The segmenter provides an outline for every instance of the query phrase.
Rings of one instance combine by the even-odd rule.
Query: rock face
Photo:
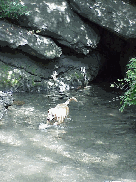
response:
[[[1,120],[5,113],[7,108],[9,107],[7,106],[11,106],[13,103],[13,98],[11,93],[5,93],[1,91],[0,92],[0,120]]]
[[[123,1],[120,0],[116,1],[108,0],[110,1],[98,0],[93,1],[83,0],[55,0],[57,1],[47,0],[31,1],[21,0],[21,3],[27,7],[29,14],[19,15],[17,19],[9,19],[11,18],[0,19],[0,68],[1,72],[0,79],[0,87],[3,88],[14,91],[37,91],[53,89],[58,89],[58,91],[64,91],[68,89],[86,86],[90,81],[94,80],[99,73],[108,65],[110,65],[112,70],[117,71],[120,65],[122,72],[129,58],[134,51],[136,42],[135,38],[136,34],[136,14],[135,16],[136,7],[129,4],[127,0]],[[124,52],[126,56],[124,61]],[[133,37],[133,43],[131,43]]]
[[[77,12],[81,15],[88,19],[88,20],[97,24],[103,27],[110,29],[111,31],[116,33],[128,39],[129,38],[136,38],[136,16],[135,11],[136,13],[136,7],[133,6],[129,4],[129,1],[123,0],[114,1],[112,0],[104,1],[106,0],[97,0],[93,1],[83,0],[69,0],[70,4],[71,7]]]
[[[36,34],[32,31],[28,31],[25,29],[15,25],[9,23],[4,21],[0,21],[0,27],[2,27],[0,30],[0,38],[1,42],[4,46],[7,45],[14,49],[19,48],[21,48],[21,50],[32,55],[42,58],[47,59],[52,59],[56,57],[59,57],[62,53],[61,48],[57,46],[51,38],[47,38]]]
[[[6,108],[8,108],[9,105],[10,107],[13,103],[13,99],[12,94],[7,92],[8,93],[5,93],[1,91],[0,92],[0,98],[2,103],[3,101],[3,106]]]

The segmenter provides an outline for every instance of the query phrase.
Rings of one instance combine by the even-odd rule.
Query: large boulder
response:
[[[19,48],[20,49],[25,52],[30,54],[31,55],[36,56],[40,58],[48,59],[52,59],[61,55],[61,48],[56,45],[52,39],[48,37],[44,37],[34,33],[33,31],[29,31],[19,26],[11,24],[11,23],[3,21],[0,21],[0,42],[2,46],[8,46],[13,49]]]
[[[7,77],[11,78],[6,81],[12,86],[12,91],[32,91],[33,87],[44,88],[46,91],[51,83],[49,79],[52,79],[53,84],[54,82],[52,75],[56,70],[59,82],[55,83],[55,85],[62,83],[62,85],[69,84],[69,88],[76,86],[76,87],[85,85],[96,77],[100,70],[104,61],[99,55],[94,55],[98,53],[89,52],[96,48],[99,41],[99,33],[94,26],[89,25],[84,22],[77,14],[73,12],[66,1],[47,1],[38,1],[34,0],[33,2],[29,1],[22,1],[27,7],[30,14],[26,14],[17,18],[19,19],[12,19],[8,18],[0,21],[0,41],[1,45],[0,52],[0,60],[4,63],[12,66],[11,70],[8,69]],[[75,51],[73,56],[69,57],[68,56],[73,54],[73,53],[68,53],[70,50]],[[82,56],[79,58],[78,53]],[[86,70],[84,74],[84,66]],[[47,81],[47,80],[49,80],[49,85]],[[75,58],[78,57],[79,59]]]
[[[28,15],[26,19],[22,17],[18,21],[21,26],[28,27],[32,29],[38,34],[42,36],[44,36],[52,38],[58,44],[59,42],[62,46],[64,45],[75,50],[77,52],[79,52],[85,54],[85,55],[89,53],[92,49],[96,48],[100,38],[98,32],[95,27],[87,24],[69,7],[69,3],[65,0],[56,0],[55,2],[52,0],[38,0],[40,1],[33,0],[33,3],[29,0],[28,1],[22,0],[28,8],[30,15]]]
[[[94,0],[96,1],[88,0],[69,0],[70,4],[70,7],[75,11],[81,15],[86,18],[91,22],[93,22],[99,25],[104,28],[108,29],[117,34],[128,39],[129,38],[136,38],[136,6],[131,5],[128,0],[119,0],[115,1],[111,0],[106,1],[104,0]]]
[[[136,18],[134,13],[136,8],[128,3],[120,0],[116,1],[108,0],[110,1],[98,0],[94,1],[82,0],[62,0],[56,0],[55,2],[52,0],[47,0],[31,1],[21,0],[22,4],[26,5],[29,14],[19,15],[17,19],[11,19],[11,17],[0,20],[0,58],[1,64],[5,64],[6,69],[1,69],[2,74],[0,76],[1,80],[0,85],[2,88],[2,84],[11,90],[16,91],[24,91],[47,90],[53,88],[58,88],[58,90],[63,90],[73,88],[78,88],[86,85],[91,81],[96,78],[101,71],[106,72],[103,68],[107,68],[110,75],[118,70],[120,66],[123,73],[122,67],[125,67],[124,62],[124,51],[127,61],[133,51],[135,46]],[[133,45],[125,40],[133,37]],[[111,71],[109,68],[107,65],[111,65]]]
[[[42,57],[52,59],[61,55],[61,49],[57,44],[65,45],[73,49],[78,52],[85,54],[88,54],[90,50],[96,48],[99,41],[99,35],[93,26],[92,27],[85,23],[70,9],[69,5],[66,1],[58,0],[54,2],[49,0],[45,1],[41,0],[37,2],[36,0],[32,2],[28,0],[27,2],[22,0],[28,8],[30,15],[20,16],[17,21],[19,25],[8,24],[8,23],[4,21],[0,21],[0,40],[4,45],[8,45],[12,48],[19,48],[25,52],[28,52],[33,55],[41,58]]]
[[[85,86],[98,75],[98,71],[102,70],[104,64],[105,58],[100,54],[96,52],[91,55],[79,57],[74,56],[62,55],[58,58],[50,61],[46,66],[44,63],[37,62],[19,52],[15,54],[9,53],[5,55],[4,51],[0,53],[0,60],[3,62],[0,62],[0,87],[14,92],[23,91],[30,91],[28,92],[37,91],[35,92],[54,90],[63,91],[71,89]]]

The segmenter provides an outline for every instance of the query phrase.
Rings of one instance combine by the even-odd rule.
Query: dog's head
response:
[[[56,119],[55,108],[52,108],[48,110],[47,120],[47,124],[51,124],[55,122]]]

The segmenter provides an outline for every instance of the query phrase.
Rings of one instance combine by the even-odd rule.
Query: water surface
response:
[[[70,114],[67,120],[59,126],[52,126],[43,130],[39,129],[40,123],[46,123],[47,110],[59,103],[65,102],[67,98],[60,99],[56,96],[50,97],[46,94],[18,93],[14,94],[15,100],[23,101],[23,105],[14,105],[9,108],[7,113],[4,118],[0,121],[0,181],[11,182],[9,181],[20,182],[34,181],[45,182],[101,182],[113,180],[113,181],[136,182],[136,120],[135,107],[130,107],[122,113],[119,112],[120,102],[118,99],[119,93],[108,91],[97,85],[93,85],[90,87],[76,92],[72,91],[67,96],[73,96],[78,99],[78,103],[74,102],[70,102]]]

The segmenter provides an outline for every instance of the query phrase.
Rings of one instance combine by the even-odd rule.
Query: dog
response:
[[[68,104],[71,103],[69,102],[73,100],[77,102],[78,102],[76,98],[75,97],[71,97],[73,98],[68,99],[65,103],[59,104],[54,108],[49,109],[48,111],[47,120],[47,124],[51,125],[55,124],[56,125],[63,123],[65,118],[67,117],[69,113],[69,109]]]

